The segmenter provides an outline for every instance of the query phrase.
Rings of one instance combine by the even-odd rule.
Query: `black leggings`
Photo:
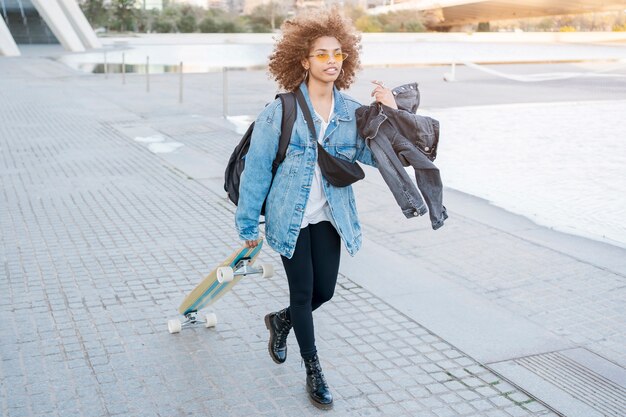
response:
[[[340,237],[332,224],[328,220],[315,224],[311,224],[301,230],[296,245],[293,257],[289,259],[282,256],[282,261],[288,278],[290,298],[290,305],[288,311],[288,315],[292,323],[300,349],[301,356],[307,359],[317,353],[315,343],[312,311],[331,299],[334,293],[339,268],[340,254]]]

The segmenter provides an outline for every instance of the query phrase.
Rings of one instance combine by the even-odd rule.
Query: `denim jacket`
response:
[[[378,103],[359,108],[356,112],[357,124],[360,134],[364,136],[378,164],[378,168],[380,172],[405,216],[409,218],[425,214],[428,210],[433,230],[440,228],[448,217],[446,209],[442,202],[443,187],[439,170],[432,162],[436,158],[436,154],[439,137],[439,122],[429,117],[415,114],[420,100],[420,95],[416,82],[397,87],[392,90],[398,109],[394,109]],[[410,165],[414,168],[418,190],[404,169]]]
[[[278,98],[268,105],[256,119],[249,150],[245,160],[245,167],[240,180],[240,196],[235,216],[236,226],[241,240],[258,239],[261,207],[266,196],[265,231],[267,243],[281,255],[291,259],[294,251],[310,190],[317,158],[317,140],[311,134],[299,107],[285,159],[280,165],[272,182],[272,164],[277,152],[282,120],[282,105]],[[376,167],[371,152],[357,131],[355,111],[361,104],[333,87],[335,105],[333,114],[325,133],[322,147],[332,155],[352,162],[356,160]],[[323,179],[323,187],[334,222],[348,252],[353,256],[361,246],[361,230],[352,187],[335,187]],[[302,83],[300,87],[310,109],[313,109],[306,84]],[[311,111],[317,133],[322,125],[320,119]]]

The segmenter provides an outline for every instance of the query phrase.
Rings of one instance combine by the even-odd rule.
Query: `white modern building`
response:
[[[16,56],[20,55],[18,44],[47,43],[60,43],[67,51],[80,52],[94,48],[100,48],[101,45],[89,23],[75,0],[0,0],[0,56]]]

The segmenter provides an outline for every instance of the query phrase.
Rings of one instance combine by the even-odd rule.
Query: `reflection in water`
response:
[[[153,74],[162,73],[176,73],[180,72],[180,65],[149,65],[149,67],[146,65],[132,64],[134,65],[125,64],[125,73],[132,73],[145,74],[149,68],[149,73]],[[123,68],[122,64],[107,64],[105,69],[105,63],[100,63],[98,64],[79,64],[74,68],[76,68],[84,72],[89,72],[97,74],[102,74],[106,72],[111,73],[123,73]],[[201,72],[209,72],[211,68],[207,67],[206,70]],[[184,69],[183,72],[187,72]],[[198,72],[197,70],[192,72]]]
[[[207,44],[205,45],[140,45],[122,48],[107,48],[101,51],[76,54],[63,55],[59,60],[72,68],[91,73],[121,73],[125,62],[125,73],[145,73],[147,68],[147,59],[150,58],[149,73],[168,73],[179,72],[179,65],[183,62],[183,73],[202,73],[220,71],[225,67],[244,68],[264,68],[273,45],[265,44]]]

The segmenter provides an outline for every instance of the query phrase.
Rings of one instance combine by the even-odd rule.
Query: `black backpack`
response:
[[[224,189],[227,193],[230,200],[236,205],[238,204],[240,179],[245,166],[245,156],[248,152],[250,145],[251,138],[254,127],[254,121],[249,127],[236,147],[230,157],[225,172],[225,178]],[[275,97],[281,99],[283,112],[282,113],[281,134],[277,154],[272,166],[272,182],[279,166],[285,158],[296,117],[296,100],[293,93],[282,93]],[[265,201],[261,210],[261,215],[265,215]]]

